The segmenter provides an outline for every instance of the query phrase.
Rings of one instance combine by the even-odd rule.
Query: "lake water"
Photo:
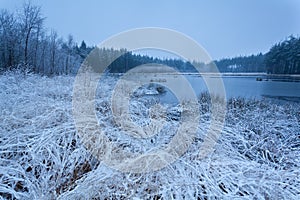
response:
[[[267,81],[263,79],[263,81],[257,81],[257,76],[230,76],[226,75],[221,77],[223,81],[227,99],[234,97],[235,98],[241,97],[249,99],[258,99],[269,98],[281,101],[300,102],[300,82],[289,82],[285,80],[283,81],[271,79]],[[198,75],[185,75],[186,79],[188,80],[195,92],[197,96],[201,93],[207,91],[206,85],[202,77]],[[167,92],[161,96],[161,100],[165,102],[175,102],[177,101],[174,95],[168,89]],[[207,78],[213,79],[216,77],[211,76]],[[181,89],[184,90],[184,88]]]

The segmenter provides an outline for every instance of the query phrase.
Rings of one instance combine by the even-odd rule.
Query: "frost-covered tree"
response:
[[[65,70],[64,70],[67,75],[70,71],[71,65],[72,67],[71,57],[74,51],[75,44],[74,39],[72,35],[69,35],[68,38],[67,42],[63,44],[63,49],[65,49],[65,53],[67,54],[65,61]]]
[[[33,5],[29,3],[25,3],[22,7],[21,11],[16,14],[8,12],[7,10],[0,10],[0,71],[3,71],[18,67],[24,69],[37,73],[46,75],[65,74],[76,72],[81,63],[92,49],[92,48],[86,46],[85,42],[82,43],[80,47],[78,47],[72,35],[68,36],[66,41],[59,37],[53,29],[49,33],[43,25],[45,19],[42,14],[41,7]]]
[[[0,69],[1,69],[5,70],[18,63],[20,58],[19,59],[20,54],[18,51],[20,39],[18,25],[14,15],[10,13],[6,10],[2,10],[1,12],[0,10]]]
[[[37,50],[37,47],[33,44],[34,38],[35,36],[37,41],[39,37],[39,34],[43,26],[44,19],[45,19],[42,15],[41,11],[41,7],[33,5],[29,3],[25,3],[23,6],[23,10],[21,14],[20,15],[20,22],[22,33],[24,34],[22,40],[23,38],[24,46],[24,61],[25,65],[32,64],[34,63],[32,54],[36,54]],[[29,58],[31,58],[30,62]],[[30,55],[28,54],[33,53]]]

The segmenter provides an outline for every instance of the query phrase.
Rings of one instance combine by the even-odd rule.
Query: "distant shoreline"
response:
[[[186,76],[195,76],[213,78],[253,78],[260,82],[263,81],[263,82],[267,81],[288,82],[300,82],[300,74],[277,74],[257,73],[211,73],[205,72],[201,73],[189,72],[180,72],[176,73],[168,71],[164,72],[154,72],[148,71],[150,72],[142,72],[132,73],[132,75],[136,74],[138,76],[147,76],[147,73],[149,76],[158,77],[156,78],[163,77],[172,76],[176,77],[181,75]],[[121,76],[125,74],[126,73],[110,73],[111,75],[116,76]]]
[[[205,72],[201,73],[189,72],[180,72],[176,73],[166,72],[143,72],[143,74],[151,73],[156,74],[174,75],[200,75],[213,75],[230,76],[259,76],[276,77],[287,77],[300,78],[300,74],[268,74],[264,72],[259,72],[255,73],[251,72],[247,73],[248,72],[242,73],[229,72],[223,73],[215,73]],[[109,74],[118,75],[122,75],[126,73],[111,73]]]

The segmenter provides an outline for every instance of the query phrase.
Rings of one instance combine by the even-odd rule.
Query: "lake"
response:
[[[266,79],[264,75],[223,75],[222,78],[224,85],[227,99],[232,98],[236,98],[240,97],[248,99],[260,99],[269,98],[274,99],[279,101],[300,102],[300,82],[288,81],[286,78],[282,79]],[[194,90],[196,95],[207,91],[206,85],[203,79],[200,75],[188,74],[184,75],[191,85]],[[169,89],[165,94],[161,95],[161,102],[178,102],[173,94]],[[257,81],[257,77],[262,77],[262,81]],[[208,76],[208,78],[212,79],[217,77],[213,76]],[[184,88],[181,89],[184,90]]]

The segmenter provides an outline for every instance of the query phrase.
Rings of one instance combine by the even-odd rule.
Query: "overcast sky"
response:
[[[218,59],[224,57],[232,57],[240,55],[248,55],[254,53],[267,52],[273,44],[282,40],[292,34],[300,36],[300,0],[209,0],[205,1],[199,0],[189,0],[185,1],[173,0],[108,0],[104,1],[98,0],[32,0],[33,3],[41,6],[45,17],[47,17],[45,23],[46,27],[56,30],[60,36],[66,38],[68,34],[72,34],[79,44],[83,39],[90,45],[98,44],[108,37],[129,29],[144,27],[158,27],[174,29],[187,35],[194,39],[205,48],[213,59]],[[23,1],[21,0],[0,0],[0,7],[13,11],[19,9]]]

